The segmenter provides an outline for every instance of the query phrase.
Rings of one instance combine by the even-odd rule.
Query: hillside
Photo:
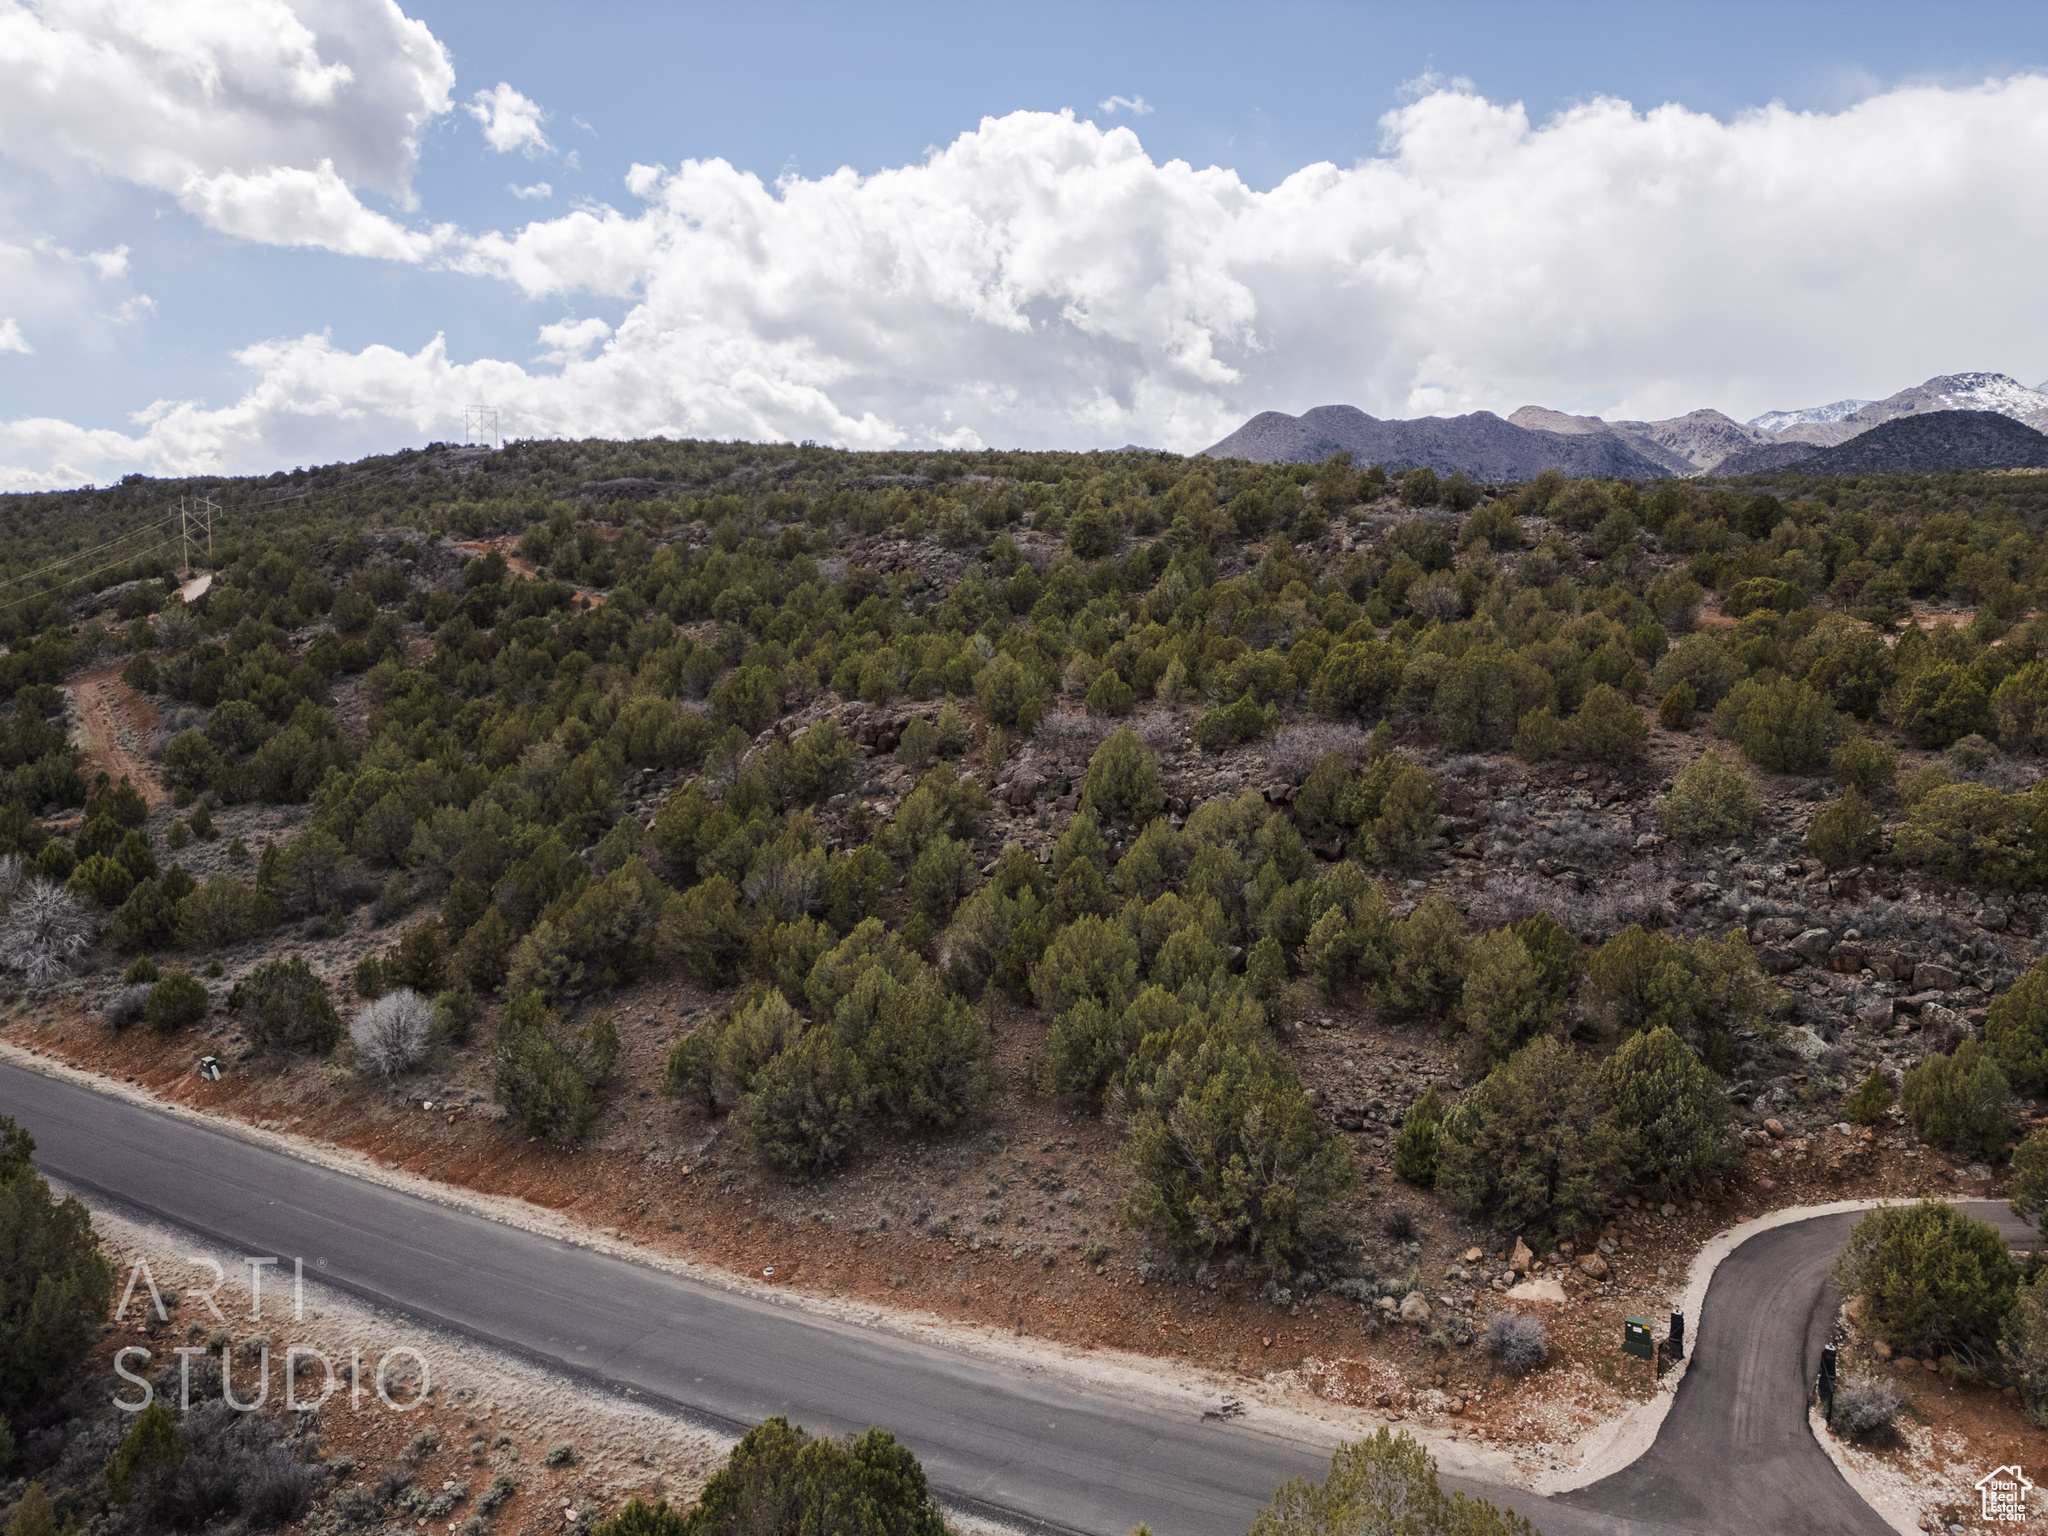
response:
[[[1264,463],[1317,463],[1338,451],[1350,451],[1359,464],[1380,463],[1392,473],[1425,466],[1444,476],[1461,469],[1483,483],[1519,482],[1551,469],[1576,477],[1653,478],[1672,472],[1665,465],[1609,435],[1530,430],[1483,411],[1459,417],[1385,421],[1348,406],[1323,406],[1294,417],[1278,412],[1263,412],[1198,456]]]
[[[1442,487],[1434,475],[1153,454],[856,454],[780,444],[553,442],[428,450],[279,476],[1,498],[0,1033],[200,1110],[276,1125],[778,1284],[1251,1374],[1344,1358],[1387,1400],[1483,1378],[1486,1319],[1506,1305],[1548,1306],[1557,1384],[1611,1353],[1621,1316],[1670,1305],[1665,1277],[1706,1233],[1793,1201],[1952,1191],[2008,1127],[1866,1111],[1858,1087],[1994,1046],[2029,1114],[2048,1047],[1986,1029],[2048,927],[2048,865],[2034,839],[2048,659],[2048,480],[2003,475],[1781,480],[1774,496],[1672,477]],[[202,488],[219,507],[206,592],[177,601],[165,513]],[[1558,1190],[1515,1174],[1534,1137],[1578,1171]],[[1620,1403],[1555,1402],[1581,1428]]]
[[[1989,411],[1944,409],[1920,415],[1901,415],[1876,425],[1845,444],[1799,459],[1793,466],[1801,475],[1882,474],[1920,474],[2007,468],[2048,468],[2048,436],[2003,414]]]
[[[1737,477],[1783,470],[1815,450],[1835,447],[1896,418],[1948,412],[1994,412],[2038,429],[2048,429],[2048,393],[2027,388],[2007,375],[1981,372],[1939,376],[1876,402],[1850,399],[1819,407],[1771,412],[1743,424],[1709,408],[1662,420],[1610,420],[1524,405],[1504,421],[1490,413],[1384,421],[1347,406],[1321,406],[1296,417],[1264,411],[1203,454],[1263,463],[1315,463],[1338,451],[1350,451],[1359,464],[1378,463],[1394,473],[1425,465],[1441,475],[1460,470],[1487,484],[1528,478],[1547,469],[1578,477],[1647,479],[1663,475]]]

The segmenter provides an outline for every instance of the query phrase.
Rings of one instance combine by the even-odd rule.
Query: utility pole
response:
[[[204,534],[206,543],[206,554],[210,566],[213,554],[212,537],[212,523],[214,514],[220,509],[209,498],[201,497],[186,498],[181,496],[178,503],[180,534],[184,555],[184,577],[191,578],[191,547],[195,529]]]

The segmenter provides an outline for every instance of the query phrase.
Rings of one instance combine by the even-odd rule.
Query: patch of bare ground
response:
[[[1844,1376],[1870,1375],[1891,1384],[1905,1400],[1894,1437],[1883,1443],[1854,1443],[1830,1431],[1815,1414],[1816,1432],[1862,1495],[1900,1530],[2048,1531],[2048,1508],[2035,1494],[2026,1521],[1986,1523],[1976,1482],[1999,1466],[2018,1464],[2037,1480],[2048,1465],[2048,1432],[2028,1421],[2012,1388],[2001,1388],[1932,1360],[1896,1357],[1858,1329],[1852,1304],[1842,1314],[1841,1370]]]
[[[156,705],[122,680],[123,662],[113,660],[79,674],[70,682],[85,775],[89,782],[100,771],[117,781],[126,775],[152,807],[168,800],[146,756],[150,736],[159,723]]]

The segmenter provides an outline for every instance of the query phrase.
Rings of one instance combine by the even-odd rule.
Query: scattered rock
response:
[[[1420,1292],[1410,1292],[1401,1302],[1399,1308],[1399,1317],[1401,1322],[1414,1326],[1425,1326],[1431,1319],[1431,1309]]]
[[[1534,1254],[1524,1241],[1518,1237],[1515,1243],[1509,1263],[1510,1271],[1519,1276],[1527,1274],[1534,1262]]]
[[[1766,1133],[1773,1139],[1782,1139],[1786,1133],[1783,1123],[1773,1116],[1764,1120],[1763,1127]]]
[[[1578,1260],[1578,1267],[1583,1274],[1597,1281],[1603,1281],[1609,1278],[1611,1271],[1606,1261],[1598,1252],[1586,1254]]]
[[[1923,962],[1916,965],[1913,974],[1913,986],[1923,991],[1949,991],[1960,985],[1962,978],[1957,971],[1947,966],[1930,962]]]
[[[1512,1300],[1563,1305],[1569,1300],[1560,1281],[1548,1278],[1526,1280],[1505,1293]]]

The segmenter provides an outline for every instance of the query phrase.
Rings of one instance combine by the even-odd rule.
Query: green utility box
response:
[[[1650,1320],[1628,1315],[1624,1321],[1623,1349],[1625,1354],[1647,1360],[1654,1360],[1656,1347]]]

